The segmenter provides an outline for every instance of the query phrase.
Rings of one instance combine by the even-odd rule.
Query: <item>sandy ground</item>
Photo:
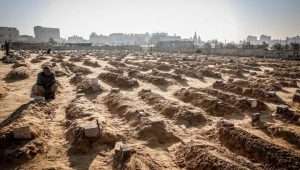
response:
[[[250,156],[242,149],[238,152],[227,145],[219,138],[220,128],[218,122],[225,120],[241,130],[285,151],[294,155],[296,160],[300,161],[300,131],[298,122],[275,116],[276,107],[285,103],[298,116],[299,104],[292,99],[297,89],[300,69],[300,63],[268,59],[242,58],[233,58],[198,56],[192,56],[173,54],[158,54],[148,55],[137,53],[127,54],[108,52],[99,53],[95,52],[65,53],[44,55],[45,59],[33,64],[31,60],[42,55],[27,51],[28,56],[24,61],[28,63],[29,77],[23,80],[7,81],[6,76],[12,69],[13,64],[0,63],[0,81],[7,91],[7,95],[0,99],[0,122],[10,118],[11,114],[16,112],[21,106],[33,100],[30,96],[32,87],[35,83],[37,74],[41,69],[41,65],[47,62],[56,63],[66,75],[57,77],[60,85],[58,93],[55,100],[49,102],[52,108],[52,114],[44,119],[45,123],[38,127],[47,132],[46,136],[38,136],[37,138],[42,140],[46,149],[28,160],[20,162],[13,160],[2,163],[5,169],[83,169],[225,169],[266,169],[270,167],[277,169],[282,164],[271,166],[267,158],[258,160]],[[103,125],[113,136],[117,134],[121,136],[112,142],[103,144],[101,139],[94,140],[86,139],[89,143],[87,152],[72,152],[70,148],[76,145],[85,145],[85,143],[71,143],[66,134],[70,129],[67,123],[78,126],[77,122],[90,122],[95,117],[103,121]],[[113,73],[122,77],[118,79],[112,78],[98,78],[102,91],[98,93],[83,94],[78,92],[78,84],[73,84],[69,81],[75,76],[74,70],[62,66],[62,62],[69,62],[81,67],[89,69],[91,73],[82,77],[88,78],[97,78],[100,73]],[[70,119],[66,115],[66,111],[70,104],[83,95],[93,107],[94,117]],[[216,81],[222,81],[226,84],[231,84],[229,79],[246,81],[248,84],[236,82],[239,87],[262,89],[266,92],[275,91],[279,101],[273,101],[273,97],[263,97],[258,94],[249,94],[214,86]],[[117,161],[115,144],[119,141],[135,149],[135,153],[125,161]],[[249,108],[250,106],[239,105],[239,101],[246,98],[259,100],[267,109]],[[261,113],[262,126],[255,126],[251,125],[251,115],[257,112]],[[296,81],[296,86],[283,85],[280,90],[271,89],[281,81],[289,82]],[[31,118],[25,114],[19,118],[25,125],[35,124]],[[279,129],[288,128],[287,132],[294,132],[288,135],[273,132],[271,127]],[[83,63],[87,58],[96,63],[97,61],[100,67],[93,67]],[[10,132],[4,128],[19,126],[17,121],[16,125],[6,124],[2,128],[1,134]],[[133,79],[139,84],[129,88],[124,88],[124,83],[132,84]],[[282,66],[280,73],[286,71],[284,75],[277,74],[278,65]],[[51,60],[59,58],[56,56],[62,56],[63,60],[57,61]],[[119,88],[120,92],[110,92],[114,88]],[[69,60],[76,57],[80,59],[70,62]],[[154,75],[153,70],[157,70],[159,74]],[[185,57],[191,60],[181,60]],[[290,75],[293,71],[297,75]],[[181,78],[175,77],[181,74]],[[296,170],[298,165],[295,161]],[[212,72],[207,73],[206,69]],[[83,108],[87,105],[83,103]],[[133,117],[128,115],[133,113]]]

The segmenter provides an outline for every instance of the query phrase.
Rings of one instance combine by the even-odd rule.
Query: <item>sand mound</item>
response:
[[[106,126],[105,119],[98,114],[94,105],[94,104],[84,97],[80,97],[73,100],[70,104],[66,110],[66,118],[69,120],[67,124],[68,128],[66,134],[67,139],[71,145],[70,152],[80,152],[85,153],[92,149],[95,145],[100,143],[105,144],[112,146],[119,140],[123,137],[118,134],[110,127]]]
[[[76,85],[81,82],[86,78],[84,75],[80,74],[76,73],[78,74],[76,74],[70,79],[70,83]]]
[[[157,86],[168,86],[172,84],[172,82],[171,82],[165,78],[163,77],[158,76],[154,76],[149,74],[140,73],[139,71],[131,71],[127,74],[131,77],[132,77],[143,80],[143,81],[151,83]]]
[[[95,109],[93,104],[84,97],[80,97],[75,99],[68,105],[68,107],[66,109],[66,118],[69,119],[74,119],[86,117],[91,116],[94,114]]]
[[[174,135],[174,133],[170,131],[164,121],[160,120],[145,120],[145,122],[143,122],[143,126],[138,129],[137,134],[136,134],[139,139],[146,140],[148,141],[150,145],[172,144],[175,143],[182,141],[178,137]]]
[[[134,106],[133,102],[130,102],[130,99],[127,98],[118,93],[113,92],[106,96],[104,100],[109,109],[112,113],[117,114],[121,117],[123,117],[129,121],[130,121],[132,126],[136,127],[136,134],[139,139],[146,140],[148,141],[150,145],[168,144],[172,144],[181,140],[172,133],[168,128],[164,121],[151,118],[149,113],[136,109],[136,106]]]
[[[231,150],[237,153],[245,156],[255,160],[255,161],[265,163],[267,167],[271,167],[277,169],[285,168],[290,169],[298,169],[300,166],[300,155],[294,152],[270,143],[239,128],[234,127],[234,125],[229,126],[220,124],[219,133],[219,138],[223,145],[227,146]]]
[[[191,103],[192,104],[198,107],[200,107],[207,112],[214,116],[222,116],[231,115],[235,113],[239,113],[239,110],[238,110],[230,104],[226,103],[223,101],[215,97],[199,91],[193,88],[189,88],[187,89],[183,88],[177,91],[176,91],[174,95],[179,99],[185,102]]]
[[[249,88],[240,86],[229,82],[227,83],[226,83],[222,81],[216,81],[213,85],[214,88],[222,90],[227,91],[241,95],[266,101],[278,104],[280,104],[284,103],[282,99],[273,91],[266,91],[262,89],[258,88],[254,88],[250,87]]]
[[[132,79],[126,76],[120,75],[122,74],[113,73],[107,72],[109,73],[100,73],[98,77],[100,79],[114,86],[117,86],[119,88],[132,88],[137,87],[139,86],[138,82],[134,79]]]
[[[83,92],[87,94],[94,94],[101,93],[103,90],[104,89],[100,86],[99,81],[97,78],[85,78],[87,79],[83,79],[83,81],[78,84],[77,87],[77,92]]]
[[[89,59],[85,59],[83,63],[84,65],[94,67],[100,67],[100,65],[97,61],[93,61]]]
[[[163,115],[170,118],[175,120],[179,124],[183,124],[189,127],[190,126],[195,126],[203,124],[206,122],[206,118],[199,112],[197,112],[187,108],[188,107],[181,106],[177,103],[173,101],[173,102],[168,100],[156,93],[154,93],[149,90],[142,89],[139,93],[140,98],[150,105],[153,105],[153,108],[158,111]]]
[[[47,147],[46,140],[49,136],[50,132],[47,128],[47,118],[52,114],[54,109],[52,105],[45,103],[38,103],[32,102],[22,106],[15,112],[9,117],[1,123],[0,138],[0,159],[3,164],[12,163],[11,165],[19,164],[32,159],[37,155],[46,151]]]
[[[90,74],[93,72],[88,68],[79,66],[75,64],[68,62],[62,62],[61,64],[63,68],[66,68],[64,69],[69,70],[74,73],[84,74],[85,75]]]
[[[46,57],[42,56],[36,56],[35,58],[31,59],[31,61],[29,62],[34,63],[38,63],[43,62],[41,61],[48,59]]]
[[[21,80],[29,78],[30,74],[30,73],[27,67],[22,67],[24,66],[13,69],[7,74],[6,79],[9,80]]]
[[[24,61],[26,60],[17,60],[13,66],[12,65],[13,68],[24,67],[28,67],[29,69],[29,64]]]
[[[125,170],[123,169],[130,170],[135,170],[139,169],[148,170],[154,170],[163,169],[167,168],[161,165],[148,155],[145,151],[136,149],[134,147],[118,142],[115,146],[114,150],[113,161],[113,168],[116,170]]]
[[[228,161],[219,156],[215,153],[210,151],[202,145],[192,144],[194,143],[189,143],[187,144],[181,144],[177,149],[175,153],[176,157],[176,161],[179,166],[179,167],[192,170],[193,169],[201,170],[214,169],[220,169],[233,170],[231,169],[240,170],[244,170],[248,169],[241,166]]]

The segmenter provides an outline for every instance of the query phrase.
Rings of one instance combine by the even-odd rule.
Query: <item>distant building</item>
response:
[[[294,37],[287,37],[286,42],[288,43],[286,44],[295,43],[299,43],[300,45],[300,36],[296,36]]]
[[[132,45],[136,45],[140,46],[145,45],[147,44],[149,39],[149,35],[148,33],[142,34],[131,34],[117,33],[113,33],[107,36],[103,35],[98,35],[95,33],[91,33],[89,40],[94,46],[112,45],[113,46]]]
[[[270,43],[271,39],[271,36],[263,35],[261,35],[260,37],[260,41],[259,39],[260,43],[266,42],[264,43]]]
[[[17,39],[18,42],[26,42],[30,43],[35,42],[35,40],[33,36],[27,35],[20,35]]]
[[[249,35],[249,37],[248,35],[246,41],[252,44],[257,44],[258,42],[257,36],[253,36]]]
[[[150,42],[152,44],[157,44],[158,42],[167,41],[177,41],[181,40],[181,37],[176,35],[172,36],[168,35],[168,33],[154,33],[151,35]]]
[[[19,32],[17,28],[11,27],[0,27],[0,43],[2,43],[6,41],[16,41],[19,35]]]
[[[184,40],[186,41],[180,40],[176,40],[174,41],[161,41],[156,44],[155,48],[159,50],[170,51],[185,51],[194,49],[195,45],[194,47],[194,42],[192,41]]]
[[[86,43],[89,42],[82,37],[75,35],[74,36],[68,37],[67,43]]]
[[[35,39],[39,42],[48,42],[51,38],[56,41],[59,42],[61,40],[60,37],[60,30],[57,28],[50,28],[38,26],[35,26],[34,29]]]

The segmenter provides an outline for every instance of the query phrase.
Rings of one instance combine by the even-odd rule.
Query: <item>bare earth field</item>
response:
[[[34,51],[21,51],[17,57],[17,62],[12,64],[0,63],[0,169],[49,170],[74,169],[81,170],[92,169],[137,170],[185,169],[189,170],[214,169],[300,169],[300,92],[299,88],[300,62],[275,59],[224,57],[178,54],[155,53],[151,55],[136,52],[106,51],[88,52],[84,51],[55,53],[50,55],[44,55]],[[49,102],[31,99],[31,90],[36,81],[36,77],[43,64],[49,64],[56,74],[59,85],[56,99]]]

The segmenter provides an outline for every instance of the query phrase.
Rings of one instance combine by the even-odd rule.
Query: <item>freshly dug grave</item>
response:
[[[232,151],[247,157],[252,160],[258,162],[264,163],[267,169],[271,168],[272,169],[299,169],[300,165],[300,155],[294,152],[268,142],[263,139],[249,133],[241,129],[236,127],[232,124],[225,123],[219,122],[219,139],[223,145],[224,145]]]
[[[195,79],[203,80],[204,78],[204,77],[202,73],[203,72],[199,72],[195,70],[187,69],[184,68],[180,69],[182,68],[178,68],[176,69],[175,69],[174,73],[177,74],[182,74],[192,78],[197,78]]]
[[[294,130],[293,129],[282,126],[278,126],[274,125],[276,126],[268,126],[267,129],[270,135],[282,138],[288,142],[300,148],[300,134],[298,133]]]
[[[153,106],[154,109],[160,112],[160,114],[164,115],[169,118],[173,119],[179,124],[183,124],[187,126],[187,127],[192,126],[202,125],[206,123],[206,119],[202,114],[202,113],[194,111],[191,109],[186,108],[188,107],[180,106],[178,103],[174,102],[168,100],[156,93],[154,93],[149,90],[142,89],[138,94],[138,96],[148,104]]]
[[[237,85],[230,83],[226,83],[222,81],[217,81],[213,84],[213,88],[219,89],[222,90],[227,91],[241,95],[253,98],[258,99],[265,101],[270,102],[277,104],[283,104],[284,102],[275,92],[271,91],[266,91],[262,89],[254,88],[247,88],[241,87]]]
[[[13,69],[6,75],[6,79],[9,80],[23,80],[29,78],[30,74],[30,72],[28,68],[26,67],[20,66],[22,67],[18,67]]]
[[[47,118],[51,117],[54,113],[54,106],[50,104],[41,102],[33,102],[35,101],[25,104],[19,108],[0,124],[0,164],[4,166],[14,166],[23,163],[32,159],[38,155],[47,151],[47,140],[50,136],[50,132],[47,125]]]
[[[99,81],[97,78],[84,78],[82,81],[77,84],[77,92],[82,92],[86,94],[97,94],[102,92],[103,90],[104,89],[100,86]]]
[[[148,155],[147,150],[146,150],[142,148],[138,148],[127,144],[124,144],[120,142],[118,142],[115,146],[114,150],[113,161],[113,166],[112,166],[114,170],[139,170],[137,169],[144,170],[157,170],[168,169],[172,169],[172,167],[168,167],[167,163],[161,162],[159,162],[153,158],[149,153]]]
[[[230,162],[220,157],[215,153],[213,151],[209,151],[209,149],[204,147],[205,146],[195,144],[193,143],[188,143],[186,144],[181,144],[177,149],[175,153],[176,161],[176,162],[180,168],[183,168],[189,170],[212,170],[216,169],[233,170],[231,169],[238,170],[244,170],[248,169],[230,161]]]
[[[66,68],[64,69],[69,70],[74,73],[84,74],[85,75],[90,74],[93,72],[88,68],[79,66],[75,64],[68,62],[62,62],[61,64],[63,68]]]
[[[26,61],[25,63],[25,60],[17,60],[12,67],[14,68],[23,67],[28,67],[29,69],[29,65]]]
[[[113,73],[110,72],[106,73],[100,73],[98,77],[100,79],[107,83],[117,87],[120,88],[126,89],[130,88],[134,88],[139,86],[139,84],[136,79],[132,79],[126,76],[124,76],[121,74]]]
[[[44,56],[36,56],[35,58],[31,59],[31,61],[29,62],[34,63],[38,63],[43,62],[41,61],[48,59]]]
[[[118,69],[111,67],[105,66],[104,69],[105,70],[109,72],[110,72],[118,74],[124,74],[124,70],[119,68]]]
[[[219,79],[222,79],[222,75],[220,73],[214,72],[211,70],[209,69],[211,68],[206,68],[198,70],[201,72],[203,76],[208,77]]]
[[[70,152],[74,152],[85,153],[89,152],[96,144],[106,144],[112,147],[115,143],[123,138],[121,135],[117,134],[113,127],[109,127],[105,120],[97,111],[93,103],[88,100],[87,98],[83,97],[78,97],[72,101],[66,109],[66,117],[68,120],[66,123],[67,128],[66,137],[68,141],[69,141],[71,145]]]
[[[176,80],[177,81],[180,83],[181,83],[188,81],[179,74],[178,76],[178,74],[170,73],[161,72],[155,69],[152,69],[152,70],[151,74],[155,76],[164,77]]]
[[[190,88],[186,89],[187,88],[183,88],[177,91],[176,91],[174,95],[179,99],[185,102],[193,104],[195,106],[200,107],[204,110],[210,114],[214,116],[221,116],[232,115],[236,113],[240,113],[240,111],[236,108],[230,104],[226,103],[223,101],[217,98],[207,94],[199,91],[194,88]]]
[[[112,92],[104,98],[105,103],[109,109],[111,113],[116,114],[124,118],[134,127],[136,127],[136,135],[138,139],[147,140],[149,143],[149,145],[153,145],[170,144],[178,142],[180,139],[174,135],[172,131],[170,131],[164,121],[154,118],[150,116],[151,114],[146,112],[143,110],[138,110],[131,100],[123,96],[123,95],[118,92]]]
[[[83,61],[84,57],[85,56],[71,56],[69,60],[71,62],[79,62]]]
[[[157,86],[168,86],[172,84],[172,82],[171,82],[165,78],[164,77],[149,75],[151,74],[144,74],[137,71],[131,71],[127,74],[131,77],[132,77],[143,80],[143,81],[151,83]]]
[[[70,81],[70,84],[77,85],[85,79],[86,79],[86,76],[82,74],[78,73],[77,73],[70,79],[69,83]]]
[[[90,59],[85,59],[83,63],[84,65],[92,67],[101,67],[99,63],[97,61],[93,61]]]
[[[267,105],[263,102],[259,100],[254,99],[245,97],[238,95],[229,94],[219,90],[211,88],[197,88],[199,89],[195,89],[195,90],[203,92],[216,97],[221,100],[232,105],[240,110],[240,112],[249,112],[253,113],[254,112],[264,112],[269,111],[269,109]]]

